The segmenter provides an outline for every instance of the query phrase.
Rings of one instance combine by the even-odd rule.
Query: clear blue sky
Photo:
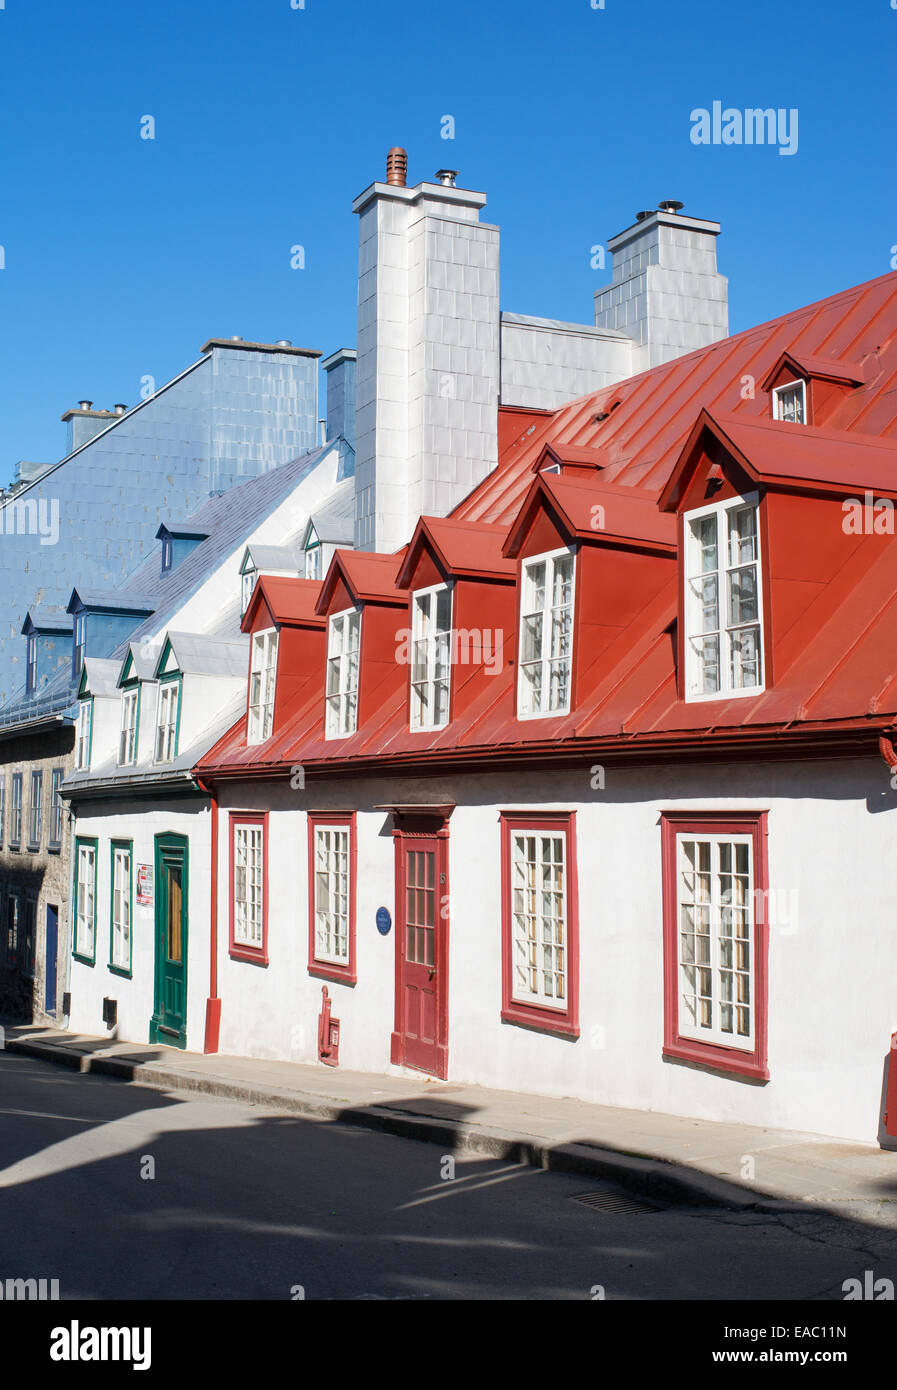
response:
[[[688,213],[720,219],[719,268],[729,277],[732,331],[888,271],[897,233],[894,125],[897,13],[887,0],[755,0],[749,5],[720,0],[606,0],[603,11],[582,0],[316,0],[294,10],[288,0],[78,0],[6,0],[0,12],[0,238],[7,264],[0,274],[0,483],[18,460],[56,461],[65,449],[60,414],[85,396],[101,407],[137,401],[144,374],[161,384],[195,359],[207,336],[286,339],[326,352],[355,342],[357,228],[350,201],[384,171],[387,147],[405,144],[413,183],[446,166],[461,169],[461,184],[488,192],[487,218],[503,229],[502,307],[587,322],[594,290],[611,276],[590,268],[589,252],[662,198],[681,198]],[[771,147],[692,145],[690,112],[716,100],[730,107],[798,108],[799,152],[784,157]],[[306,270],[290,269],[290,247],[306,246]],[[156,140],[139,139],[143,115],[155,117]],[[440,138],[442,116],[456,119],[455,141]]]

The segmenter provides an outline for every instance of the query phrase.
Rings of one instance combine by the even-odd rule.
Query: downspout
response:
[[[210,887],[210,972],[209,993],[206,1002],[204,1054],[217,1053],[219,1048],[221,1009],[221,1000],[218,994],[218,870],[219,848],[219,809],[215,785],[205,783],[197,777],[197,784],[210,798],[211,808]]]
[[[882,757],[892,774],[897,774],[897,753],[892,738],[883,734],[879,740],[879,748]]]

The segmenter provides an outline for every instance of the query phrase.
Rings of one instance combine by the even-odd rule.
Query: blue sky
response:
[[[490,195],[485,217],[503,227],[502,308],[588,322],[594,292],[611,274],[591,269],[589,252],[662,198],[680,198],[687,213],[720,219],[719,269],[729,277],[732,331],[887,272],[897,231],[893,104],[897,17],[890,0],[725,3],[633,0],[498,0],[304,0],[168,0],[122,5],[120,0],[6,0],[0,11],[0,241],[6,260],[0,275],[0,483],[9,480],[16,460],[55,461],[65,452],[60,414],[86,396],[98,407],[137,401],[146,374],[160,384],[194,360],[210,335],[291,341],[327,352],[355,342],[357,232],[351,199],[384,171],[387,148],[406,145],[411,183],[444,166],[461,169],[460,183]],[[797,108],[799,141],[792,157],[767,146],[695,146],[689,114],[716,101],[727,107]],[[290,269],[290,247],[305,246],[306,269]],[[156,139],[139,138],[144,115],[155,117]],[[455,118],[455,140],[440,138],[446,114]]]

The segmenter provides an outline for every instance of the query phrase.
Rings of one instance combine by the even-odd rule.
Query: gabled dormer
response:
[[[587,665],[606,660],[614,642],[669,579],[669,564],[676,554],[675,528],[671,520],[658,512],[655,494],[601,482],[599,473],[589,477],[541,472],[536,476],[508,534],[503,553],[518,563],[517,718],[554,718],[568,714],[575,706],[577,684]]]
[[[534,462],[532,472],[537,473],[551,473],[565,477],[578,476],[597,480],[598,476],[607,463],[607,456],[605,450],[551,442],[545,445]]]
[[[275,734],[293,711],[306,700],[312,690],[320,687],[325,654],[326,619],[315,610],[322,585],[302,578],[264,575],[258,581],[243,619],[242,631],[250,637],[250,667],[247,700],[247,744],[262,743]]]
[[[117,740],[119,699],[117,684],[120,666],[118,661],[87,656],[82,664],[78,685],[78,697],[75,720],[75,737],[74,760],[75,772],[87,773],[93,765],[110,760]]]
[[[811,356],[790,350],[781,354],[761,383],[761,388],[770,396],[770,418],[792,424],[822,426],[828,421],[842,400],[865,382],[866,372],[863,363]]]
[[[516,563],[501,554],[506,531],[503,526],[424,517],[419,520],[396,580],[398,588],[408,592],[408,609],[405,648],[398,653],[406,671],[409,728],[416,732],[444,728],[452,718],[463,714],[484,690],[487,679],[501,676],[512,653],[515,606]]]
[[[323,580],[337,548],[350,549],[353,545],[355,521],[355,501],[354,488],[343,482],[324,506],[314,511],[310,516],[301,540],[302,562],[302,572],[307,579]]]
[[[209,635],[169,631],[165,636],[153,673],[157,686],[153,756],[153,761],[158,764],[170,763],[195,745],[213,726],[216,720],[237,699],[245,681],[247,654],[246,639],[224,639]]]
[[[181,524],[171,522],[160,524],[155,537],[161,541],[161,572],[163,576],[173,570],[204,541],[208,538],[208,532],[198,529],[188,524]]]
[[[335,550],[315,610],[327,620],[327,651],[325,673],[324,718],[326,739],[349,738],[403,687],[404,670],[398,658],[403,636],[399,610],[407,610],[407,595],[396,587],[396,577],[405,553],[358,552]]]
[[[26,616],[21,631],[26,640],[26,695],[32,695],[39,691],[62,670],[70,668],[72,660],[73,620],[70,614],[60,613],[49,613],[39,609],[32,609]]]
[[[156,598],[119,591],[95,591],[75,588],[66,610],[74,619],[74,631],[72,657],[72,673],[74,681],[78,679],[84,659],[88,656],[106,658],[129,637],[132,632],[156,610]]]
[[[260,575],[264,575],[293,578],[300,576],[303,559],[300,551],[292,545],[268,545],[252,543],[245,548],[240,567],[241,595],[241,615],[245,616],[256,583]]]
[[[147,710],[143,692],[149,687],[155,699],[155,668],[160,649],[159,639],[149,638],[130,642],[117,681],[120,692],[120,725],[117,763],[121,767],[133,766],[146,755],[148,742],[152,743],[152,729],[147,727],[152,709]]]

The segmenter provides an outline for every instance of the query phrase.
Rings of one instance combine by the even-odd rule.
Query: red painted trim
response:
[[[412,831],[407,819],[396,815],[393,832],[394,848],[395,892],[394,928],[395,938],[394,1030],[391,1036],[390,1059],[394,1065],[405,1065],[402,1001],[405,919],[405,842],[434,837],[437,841],[436,870],[439,893],[439,928],[436,933],[436,947],[435,962],[439,987],[437,999],[437,1061],[433,1076],[445,1080],[448,1074],[449,1036],[449,949],[451,901],[449,871],[449,830],[448,817],[427,816],[415,819]],[[417,828],[429,821],[432,828]]]
[[[707,1043],[680,1034],[678,1020],[678,915],[676,881],[676,839],[679,834],[739,834],[752,836],[754,893],[768,893],[768,812],[661,812],[664,951],[664,1056],[690,1061],[715,1070],[765,1081],[769,1079],[767,1047],[768,1008],[768,924],[762,911],[754,914],[754,975],[755,1047],[748,1050]]]
[[[211,880],[210,901],[210,975],[209,996],[206,1002],[204,1053],[209,1054],[218,1052],[220,1036],[221,1001],[218,995],[218,891],[219,869],[219,806],[214,788],[207,788],[211,801],[211,817],[210,876]]]
[[[268,949],[268,905],[269,897],[268,886],[269,878],[268,873],[269,815],[268,811],[260,813],[252,812],[229,812],[229,954],[232,959],[267,966],[269,962]],[[235,833],[237,826],[261,825],[263,830],[262,897],[262,948],[254,948],[235,943]]]
[[[576,825],[576,811],[526,813],[506,811],[500,814],[501,829],[502,1021],[573,1038],[579,1037],[579,906]],[[511,835],[518,830],[549,831],[565,831],[566,918],[567,932],[567,1006],[562,1009],[522,1002],[513,998],[511,854]]]
[[[357,874],[357,816],[355,811],[330,813],[309,811],[307,816],[308,866],[308,971],[310,975],[349,985],[355,985],[357,981],[356,960],[356,896]],[[348,963],[344,966],[328,961],[317,960],[315,956],[316,943],[315,854],[315,832],[317,827],[346,827],[349,831],[349,860]]]

